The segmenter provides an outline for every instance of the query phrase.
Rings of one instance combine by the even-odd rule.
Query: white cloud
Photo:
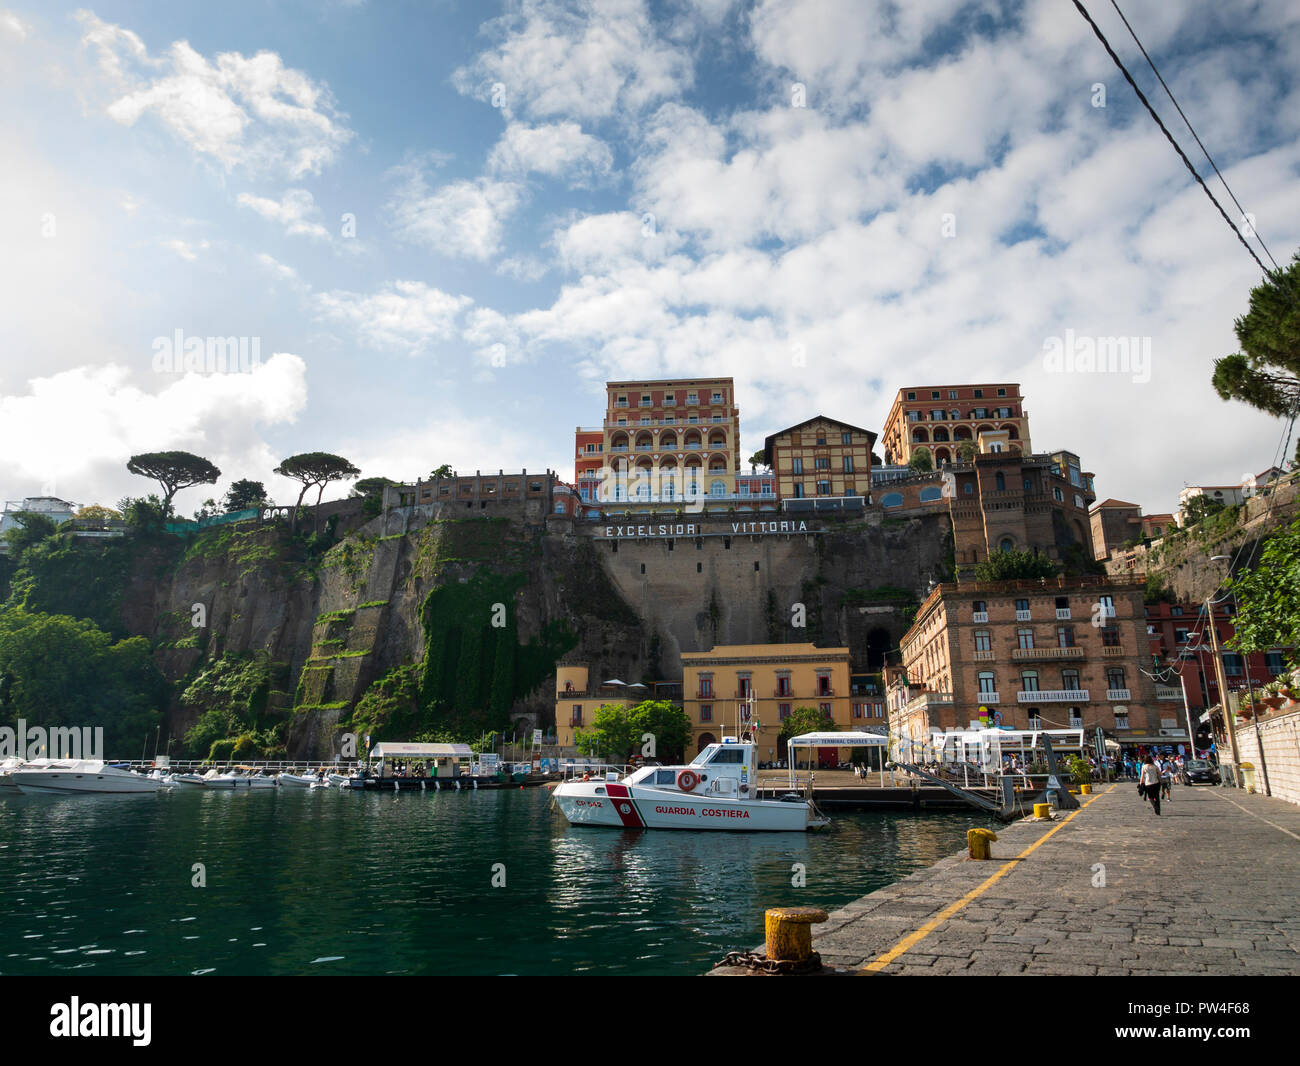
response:
[[[32,27],[13,12],[8,10],[0,10],[0,35],[6,35],[21,41],[27,39]]]
[[[532,172],[563,179],[571,185],[580,187],[594,184],[609,174],[612,166],[612,155],[608,146],[601,140],[585,133],[576,122],[563,122],[533,127],[518,123],[509,124],[489,157],[488,169],[502,174],[523,176]]]
[[[631,114],[676,95],[693,83],[693,69],[687,53],[660,40],[642,0],[522,0],[513,12],[487,25],[499,42],[453,75],[453,82],[462,93],[491,101],[495,85],[503,86],[505,113],[593,120],[620,113]]]
[[[165,58],[151,58],[140,38],[130,31],[104,22],[87,10],[77,14],[84,28],[82,44],[97,49],[100,71],[110,83],[115,96],[105,111],[116,122],[129,126],[150,113],[200,155],[216,161],[226,172],[240,166],[254,173],[283,174],[295,179],[318,173],[333,161],[352,135],[334,106],[330,92],[300,71],[285,66],[277,53],[260,52],[250,58],[235,52],[221,53],[211,62],[184,41],[173,42]]]
[[[290,189],[285,192],[283,199],[279,201],[246,193],[239,194],[236,201],[242,206],[248,207],[264,217],[283,225],[288,235],[304,235],[326,240],[330,239],[330,233],[321,223],[315,220],[319,215],[319,211],[310,192],[304,189]]]
[[[434,342],[455,336],[456,321],[461,311],[473,302],[467,297],[448,294],[421,282],[398,280],[383,290],[368,295],[339,290],[316,294],[313,298],[313,308],[318,317],[348,327],[367,343],[377,348],[391,348],[414,354],[425,350]]]
[[[262,436],[265,427],[293,423],[306,405],[306,365],[298,355],[276,353],[249,372],[164,378],[156,393],[147,391],[122,365],[82,366],[30,381],[25,395],[0,395],[0,477],[15,495],[49,486],[55,494],[83,503],[97,500],[111,505],[122,494],[142,495],[152,490],[147,482],[126,472],[125,463],[133,453],[162,450],[189,450],[210,458],[228,479],[270,471],[264,464],[271,453]],[[204,486],[191,490],[195,500],[214,493],[216,487]]]
[[[408,180],[389,204],[395,230],[401,239],[430,248],[444,255],[483,260],[497,253],[501,246],[505,222],[521,205],[523,194],[521,186],[513,182],[486,179],[454,181],[430,191],[421,173],[409,172]]]
[[[203,240],[193,243],[178,239],[169,239],[161,242],[163,247],[168,248],[187,261],[195,261],[198,257],[198,252],[209,249],[209,241]]]

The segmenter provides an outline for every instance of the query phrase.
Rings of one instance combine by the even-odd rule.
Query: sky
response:
[[[1071,449],[1095,475],[1096,493],[1169,512],[1183,484],[1232,484],[1274,462],[1283,424],[1213,393],[1212,361],[1239,349],[1233,329],[1261,272],[1176,156],[1070,0],[572,0],[175,3],[41,3],[0,10],[0,497],[44,494],[106,506],[152,487],[125,469],[132,453],[181,449],[206,456],[224,472],[219,484],[183,490],[175,504],[186,515],[240,477],[263,481],[280,503],[295,499],[298,485],[271,474],[283,457],[308,450],[344,454],[366,475],[411,480],[447,462],[460,472],[550,468],[572,478],[574,427],[601,424],[605,380],[734,376],[745,457],[771,433],[820,413],[880,432],[894,394],[905,385],[1020,382],[1035,451]],[[1260,234],[1283,266],[1300,244],[1300,7],[1286,0],[1129,0],[1123,9],[1251,219],[1211,183],[1234,221]],[[1188,154],[1196,147],[1110,4],[1087,7]],[[185,345],[236,338],[244,340],[243,364],[184,363]],[[1101,372],[1059,355],[1122,339],[1128,356]]]

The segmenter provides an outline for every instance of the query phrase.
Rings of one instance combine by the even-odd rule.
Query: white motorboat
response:
[[[326,775],[331,786],[342,789],[349,788],[356,775],[345,775],[332,772]]]
[[[234,770],[224,774],[218,774],[210,778],[205,777],[203,783],[205,787],[238,790],[272,789],[277,787],[277,778],[254,771],[249,767],[238,767]]]
[[[10,776],[13,782],[22,793],[133,793],[156,792],[164,786],[162,780],[140,774],[97,760],[74,760],[41,766],[26,766],[11,771]]]
[[[828,823],[808,797],[793,793],[782,799],[758,800],[753,743],[725,737],[722,743],[710,744],[687,766],[647,766],[618,781],[614,773],[606,774],[606,779],[572,780],[556,786],[552,795],[571,824],[613,827],[761,831],[804,831]]]
[[[172,784],[179,787],[202,787],[208,778],[217,776],[217,770],[211,769],[204,775],[192,773],[172,773],[171,778]]]
[[[329,784],[325,779],[314,774],[294,774],[283,772],[277,775],[277,779],[282,786],[310,788]]]

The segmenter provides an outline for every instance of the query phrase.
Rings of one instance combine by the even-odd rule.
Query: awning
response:
[[[397,756],[406,756],[420,758],[470,757],[474,753],[469,745],[461,743],[381,743],[372,749],[371,756],[378,759],[391,758]]]
[[[788,740],[787,747],[812,747],[816,746],[833,747],[831,746],[848,747],[888,746],[888,737],[882,734],[854,731],[842,732],[815,732],[801,735]]]

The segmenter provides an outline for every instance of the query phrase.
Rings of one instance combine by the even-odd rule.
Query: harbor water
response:
[[[967,828],[987,823],[977,813],[844,813],[815,833],[645,832],[570,827],[551,807],[548,791],[530,790],[384,794],[292,789],[247,793],[194,789],[128,796],[13,796],[0,801],[0,974],[172,975],[379,974],[699,974],[730,950],[750,948],[763,940],[763,911],[773,905],[839,906],[961,849]]]

